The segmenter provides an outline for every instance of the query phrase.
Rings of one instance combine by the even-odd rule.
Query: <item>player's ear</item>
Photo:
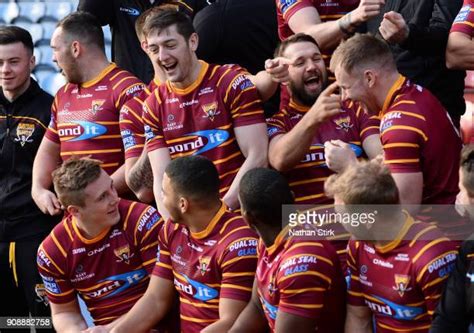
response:
[[[66,207],[66,211],[70,214],[75,217],[78,217],[80,215],[79,211],[79,207],[75,205],[70,205]]]
[[[364,80],[369,88],[371,88],[375,85],[377,76],[376,75],[374,71],[369,69],[364,71]]]
[[[70,47],[71,53],[75,59],[76,58],[80,55],[80,54],[82,51],[82,46],[79,41],[76,41],[76,40],[72,42]]]
[[[188,44],[191,50],[195,52],[197,50],[199,39],[198,34],[194,32],[194,34],[193,32],[189,38],[188,43]]]
[[[179,200],[179,206],[180,212],[184,214],[185,213],[189,210],[189,201],[184,197],[180,197]]]

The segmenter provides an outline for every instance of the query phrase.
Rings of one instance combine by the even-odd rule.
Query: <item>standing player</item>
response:
[[[463,6],[454,21],[449,35],[446,53],[446,63],[449,68],[474,70],[474,42],[472,38],[474,35],[474,0],[464,0]]]
[[[451,242],[433,225],[415,221],[407,212],[401,209],[398,189],[389,169],[373,161],[355,164],[338,176],[331,176],[326,184],[329,195],[334,195],[335,202],[344,214],[352,214],[360,211],[360,205],[377,207],[376,213],[367,208],[366,213],[368,217],[364,223],[361,216],[360,224],[353,223],[344,225],[353,236],[348,245],[348,264],[350,271],[347,314],[345,333],[371,332],[374,319],[377,332],[428,332],[434,311],[447,278],[456,258],[456,245]]]
[[[211,65],[197,59],[195,52],[198,42],[198,38],[188,17],[178,12],[164,11],[147,20],[145,26],[149,53],[153,61],[157,61],[166,73],[167,82],[157,88],[151,96],[146,100],[143,117],[147,128],[147,149],[153,171],[155,199],[161,213],[166,214],[160,198],[163,171],[170,160],[182,156],[202,154],[212,160],[218,169],[221,182],[220,193],[229,208],[237,208],[238,183],[245,171],[258,166],[265,166],[267,162],[267,138],[265,133],[266,127],[263,117],[263,111],[255,87],[241,70],[236,66],[225,66]]]
[[[104,52],[103,32],[99,24],[92,15],[84,12],[77,12],[69,15],[59,22],[51,40],[54,61],[56,62],[69,83],[60,89],[56,95],[52,109],[52,119],[38,152],[33,169],[33,178],[32,195],[39,208],[45,213],[58,214],[60,209],[57,199],[49,189],[51,185],[51,173],[57,166],[61,160],[66,160],[72,156],[91,156],[102,161],[104,170],[111,175],[120,194],[128,190],[125,183],[123,149],[119,126],[119,111],[122,105],[144,88],[143,83],[129,73],[108,62]]]
[[[96,325],[116,324],[115,320],[127,312],[146,290],[149,280],[149,276],[156,262],[156,250],[158,233],[162,225],[157,211],[153,207],[136,202],[127,201],[119,198],[115,189],[112,178],[100,167],[100,161],[74,158],[66,161],[53,175],[55,190],[61,203],[69,214],[61,223],[57,225],[40,246],[37,259],[39,270],[44,282],[50,304],[54,326],[57,331],[78,331],[86,329],[86,324],[80,312],[77,300],[77,294],[84,300],[93,318]]]
[[[227,332],[250,298],[252,282],[255,275],[257,238],[255,234],[240,216],[228,211],[219,197],[219,176],[213,163],[203,157],[193,156],[175,159],[167,165],[163,179],[163,203],[172,216],[163,226],[158,238],[159,246],[158,260],[152,275],[149,286],[145,294],[119,324],[113,332],[144,332],[162,319],[172,303],[173,289],[178,291],[180,298],[181,330],[185,332]]]
[[[343,100],[359,101],[372,116],[381,112],[382,119],[380,129],[384,155],[384,162],[390,169],[398,187],[402,204],[454,204],[457,193],[459,157],[461,141],[445,110],[437,99],[427,90],[409,81],[398,72],[391,52],[386,43],[370,35],[356,35],[340,45],[334,52],[330,67],[334,70]],[[345,147],[346,156],[351,156],[354,162],[354,155]],[[328,149],[342,149],[331,145]]]
[[[264,331],[269,325],[272,332],[288,332],[292,331],[300,333],[309,332],[344,332],[345,302],[345,291],[346,287],[336,252],[329,243],[306,237],[291,236],[291,227],[282,228],[282,223],[287,217],[282,217],[282,205],[294,204],[293,196],[288,184],[277,171],[262,168],[250,170],[242,179],[239,194],[243,215],[247,222],[256,229],[260,237],[258,248],[258,262],[252,298],[233,326],[230,332],[247,332]]]

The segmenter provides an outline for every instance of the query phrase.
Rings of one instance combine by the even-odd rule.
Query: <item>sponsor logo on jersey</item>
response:
[[[428,266],[428,273],[433,273],[434,271],[438,271],[438,275],[440,278],[444,277],[449,274],[454,267],[454,261],[456,260],[456,256],[454,253],[450,253],[445,256],[434,261]]]
[[[410,276],[398,274],[394,275],[395,282],[395,286],[392,286],[393,290],[397,291],[401,298],[402,297],[403,297],[405,292],[410,290],[413,288],[409,287],[408,287],[410,280]]]
[[[213,288],[210,287],[205,284],[196,281],[191,279],[188,276],[184,275],[183,276],[187,282],[183,282],[174,277],[174,283],[177,289],[191,296],[195,299],[202,301],[207,301],[218,298],[219,292]]]
[[[391,120],[387,120],[389,121],[383,121],[381,122],[381,126],[380,131],[382,132],[393,126],[393,121]]]
[[[213,102],[213,103],[206,104],[201,106],[205,114],[203,117],[203,118],[207,118],[212,121],[214,121],[214,118],[221,113],[221,112],[217,110],[218,106],[218,104],[217,102]]]
[[[51,262],[44,252],[44,251],[40,249],[38,252],[37,260],[38,264],[42,266],[47,265],[45,266],[49,267],[51,266]]]
[[[297,0],[279,0],[279,2],[280,6],[279,6],[282,13],[282,14],[286,14],[285,13],[290,7],[296,3],[297,3]]]
[[[246,75],[242,74],[233,80],[232,85],[233,90],[235,90],[238,88],[242,91],[250,87],[254,87],[253,83],[248,79]]]
[[[276,127],[270,127],[270,125],[267,129],[267,133],[269,137],[270,137],[278,131],[278,128]]]
[[[204,245],[209,246],[213,246],[218,242],[215,240],[209,240],[205,242]]]
[[[344,117],[333,120],[336,125],[336,129],[341,130],[345,130],[343,131],[347,132],[354,126],[351,122],[351,120],[350,116],[345,116],[347,117]]]
[[[59,286],[54,278],[49,276],[45,276],[41,274],[42,279],[46,290],[53,294],[60,294],[61,292],[61,288],[60,290]]]
[[[122,234],[122,232],[120,230],[114,229],[111,234],[110,233],[109,239],[111,239]]]
[[[380,259],[376,258],[373,259],[373,264],[383,267],[391,269],[393,269],[394,266],[390,262],[384,261]]]
[[[137,270],[113,276],[111,276],[97,282],[97,285],[101,287],[98,289],[83,293],[86,299],[97,298],[108,298],[118,294],[138,284],[148,276],[147,271],[144,269]]]
[[[198,269],[202,276],[204,276],[206,272],[210,271],[209,265],[211,260],[211,257],[201,257],[197,260],[199,260],[199,264],[195,267]]]
[[[72,250],[72,254],[74,255],[86,252],[86,251],[85,247],[79,247],[81,248],[76,248]]]
[[[213,149],[221,145],[226,142],[229,137],[229,133],[224,130],[219,130],[204,130],[186,134],[182,137],[184,138],[188,137],[193,139],[187,142],[173,145],[168,147],[170,154],[179,153],[189,152],[194,150],[193,155],[198,155]]]
[[[363,249],[367,252],[371,254],[375,254],[375,249],[364,243],[364,245]]]
[[[213,93],[214,91],[214,89],[210,87],[207,87],[203,88],[199,91],[198,96],[200,96],[206,94]]]
[[[108,90],[108,86],[104,85],[100,85],[95,89],[96,93],[98,91],[104,91]]]
[[[278,307],[272,305],[262,297],[260,297],[260,300],[263,306],[264,311],[271,319],[275,320],[277,316],[278,308]]]
[[[35,125],[30,123],[25,123],[21,122],[23,123],[19,123],[16,129],[16,133],[17,137],[13,140],[16,142],[19,142],[22,147],[27,143],[30,143],[34,141],[31,138],[31,137],[35,130]]]
[[[413,320],[417,317],[425,312],[425,311],[422,307],[418,307],[402,305],[392,302],[384,298],[373,295],[370,295],[374,298],[383,304],[381,304],[364,299],[366,303],[371,310],[380,314],[392,317],[399,320]]]
[[[322,144],[314,144],[310,146],[314,149],[318,149],[318,151],[312,152],[306,154],[305,157],[300,163],[306,163],[321,162],[323,163],[313,166],[316,167],[327,167],[326,163],[325,162],[324,145]],[[350,147],[354,152],[357,158],[361,156],[363,152],[362,148],[357,145],[353,144],[349,144]]]
[[[95,273],[88,273],[84,271],[84,269],[83,265],[80,264],[76,267],[75,272],[75,277],[71,279],[71,282],[74,283],[79,282],[84,280],[89,279],[95,276]]]
[[[124,147],[125,150],[129,149],[135,146],[136,145],[136,141],[134,136],[132,132],[130,130],[126,129],[125,129],[121,131],[121,135]]]
[[[189,242],[187,243],[188,247],[189,247],[194,250],[198,252],[203,252],[203,249],[199,246],[194,244],[194,243]]]
[[[471,10],[471,6],[470,5],[466,5],[464,6],[463,6],[456,17],[454,21],[454,23],[465,22]]]
[[[138,9],[130,7],[121,7],[118,9],[122,12],[131,16],[138,16],[140,15],[140,11]]]
[[[131,253],[130,255],[130,249],[128,243],[127,245],[114,249],[114,253],[119,259],[116,260],[117,263],[122,262],[126,262],[124,263],[129,264],[132,257],[134,257],[134,253]]]
[[[98,248],[95,249],[88,252],[88,256],[92,256],[96,254],[100,253],[106,249],[110,247],[110,243],[107,243],[103,245]]]
[[[410,258],[408,254],[404,253],[399,253],[395,258],[396,261],[410,261]]]
[[[63,141],[70,141],[70,142],[87,140],[95,138],[104,134],[107,132],[107,128],[105,126],[91,122],[85,121],[73,121],[64,126],[58,130],[59,136],[63,138]]]
[[[146,231],[150,230],[159,220],[159,217],[156,210],[152,207],[151,207],[146,210],[146,211],[141,217],[138,223],[137,231],[142,232],[144,226]]]
[[[136,84],[126,90],[126,96],[131,96],[129,95],[137,96],[139,92],[140,92],[145,89],[145,86],[143,84],[139,83],[140,84]]]

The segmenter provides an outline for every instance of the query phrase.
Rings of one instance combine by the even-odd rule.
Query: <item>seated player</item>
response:
[[[435,309],[447,278],[456,258],[456,246],[433,225],[416,221],[405,211],[401,209],[399,193],[397,186],[387,167],[380,165],[377,161],[359,163],[349,167],[343,174],[331,176],[326,185],[329,194],[334,196],[337,211],[355,218],[342,224],[353,235],[348,245],[347,264],[349,268],[347,317],[345,328],[346,333],[372,332],[373,325],[378,333],[393,332],[428,332]]]
[[[68,214],[53,230],[39,247],[37,259],[39,271],[42,277],[50,304],[54,328],[59,332],[85,330],[87,326],[78,306],[77,294],[84,300],[96,325],[115,325],[118,318],[127,313],[146,290],[156,259],[157,238],[162,222],[155,208],[141,203],[124,200],[118,197],[112,179],[100,166],[100,161],[87,158],[77,159],[73,158],[64,162],[62,166],[53,173],[54,188],[60,202]]]
[[[266,332],[269,326],[272,332],[344,332],[345,302],[345,291],[346,287],[336,251],[329,242],[317,240],[316,238],[292,236],[289,227],[282,227],[282,223],[287,217],[282,217],[282,205],[294,204],[294,199],[288,183],[277,171],[262,168],[250,170],[242,179],[240,186],[239,197],[244,218],[258,232],[260,239],[257,252],[258,256],[257,270],[253,290],[252,298],[233,326],[230,332]]]
[[[257,239],[256,235],[239,215],[229,212],[219,196],[219,177],[216,169],[212,162],[201,156],[177,158],[167,165],[162,183],[163,203],[172,217],[164,225],[159,235],[159,250],[157,262],[146,293],[115,328],[112,332],[145,332],[163,319],[172,302],[174,288],[178,291],[180,297],[181,331],[186,332],[226,332],[232,325],[250,298],[256,265],[256,253]]]

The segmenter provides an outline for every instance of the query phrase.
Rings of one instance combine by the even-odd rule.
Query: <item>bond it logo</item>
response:
[[[80,141],[92,139],[102,135],[107,132],[107,128],[104,126],[96,123],[85,121],[74,121],[63,125],[58,129],[58,133],[62,140],[63,141]]]
[[[195,155],[201,154],[208,151],[213,149],[221,145],[226,142],[229,137],[229,132],[222,130],[202,130],[184,135],[184,137],[188,137],[189,141],[187,142],[169,146],[170,154],[179,153],[184,153],[194,151],[192,154]]]

